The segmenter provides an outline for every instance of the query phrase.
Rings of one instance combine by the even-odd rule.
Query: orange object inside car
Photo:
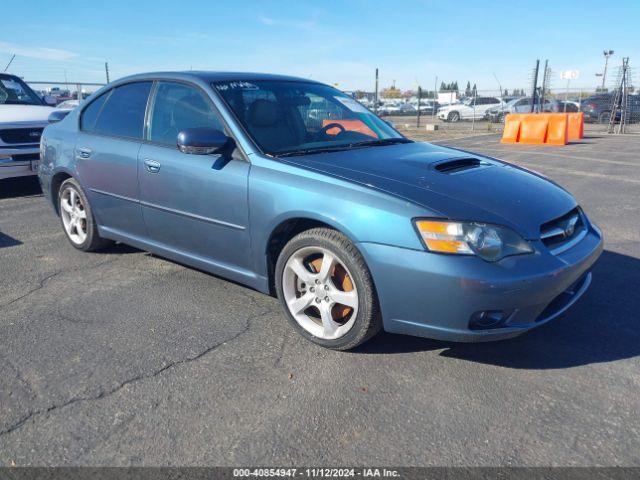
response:
[[[358,132],[372,137],[377,139],[378,137],[363,121],[356,119],[349,120],[343,119],[323,119],[323,127],[332,124],[337,124],[342,126],[345,130]],[[328,129],[326,133],[330,135],[337,135],[341,131],[339,127],[335,127]]]

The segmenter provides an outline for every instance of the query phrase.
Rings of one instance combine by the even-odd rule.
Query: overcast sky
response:
[[[9,4],[2,11],[0,34],[0,72],[15,52],[16,57],[9,71],[28,80],[104,82],[104,62],[108,60],[112,79],[143,71],[200,69],[275,72],[313,78],[346,89],[373,89],[375,67],[380,68],[381,88],[394,82],[401,89],[432,88],[436,74],[442,82],[457,81],[462,89],[468,80],[480,89],[498,89],[497,78],[505,89],[528,88],[535,58],[548,59],[554,71],[552,87],[564,87],[558,72],[568,69],[580,70],[580,78],[572,86],[594,87],[604,64],[602,49],[616,50],[610,64],[614,73],[623,56],[630,56],[632,66],[640,63],[640,0],[620,0],[614,4],[586,1],[436,1],[424,0],[366,1],[362,0],[220,1],[109,0],[101,3],[59,0]]]

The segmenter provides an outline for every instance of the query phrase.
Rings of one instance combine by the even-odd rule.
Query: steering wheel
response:
[[[329,123],[320,129],[315,135],[315,139],[319,139],[329,134],[327,132],[333,128],[337,128],[341,131],[336,134],[336,136],[346,131],[346,128],[342,125],[338,123]]]

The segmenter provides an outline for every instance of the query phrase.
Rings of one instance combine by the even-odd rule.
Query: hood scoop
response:
[[[434,169],[439,172],[445,174],[459,173],[460,172],[484,166],[488,166],[492,165],[479,159],[469,157],[471,158],[460,158],[443,161],[434,165]]]

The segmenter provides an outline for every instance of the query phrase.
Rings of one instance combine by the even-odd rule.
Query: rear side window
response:
[[[149,141],[176,146],[178,133],[184,129],[204,127],[213,128],[223,131],[223,128],[208,98],[197,88],[179,83],[165,82],[160,82],[157,87],[149,129]]]
[[[151,87],[151,82],[138,82],[117,87],[109,96],[98,117],[93,132],[105,135],[126,137],[138,139],[142,139],[145,113],[148,98]]]
[[[82,114],[81,121],[81,130],[86,131],[93,132],[98,116],[105,101],[109,95],[109,92],[108,92],[95,99],[97,100],[92,101],[90,105],[85,108]]]

